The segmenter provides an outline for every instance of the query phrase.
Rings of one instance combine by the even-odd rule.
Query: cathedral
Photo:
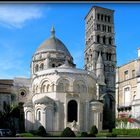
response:
[[[42,125],[48,131],[62,131],[64,128],[69,127],[74,131],[89,131],[92,126],[96,125],[99,131],[103,129],[107,129],[115,127],[115,91],[116,57],[116,49],[114,35],[114,11],[109,9],[93,6],[88,13],[85,18],[85,39],[84,62],[84,69],[78,69],[74,63],[73,58],[65,44],[61,40],[57,38],[57,32],[54,27],[52,27],[49,38],[44,41],[36,50],[32,57],[30,68],[31,75],[29,79],[22,79],[18,78],[13,80],[13,89],[17,96],[18,101],[24,103],[25,129],[27,131],[32,130],[36,130]]]

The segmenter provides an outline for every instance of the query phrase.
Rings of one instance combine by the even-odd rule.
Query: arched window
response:
[[[57,87],[57,89],[59,92],[63,92],[64,90],[64,84],[63,83],[59,83]]]
[[[107,16],[105,14],[105,23],[107,20]]]
[[[101,30],[101,25],[99,24],[97,24],[97,30],[101,31],[99,30]]]
[[[43,85],[42,90],[43,93],[47,92],[46,91],[46,85]]]
[[[112,39],[113,38],[109,37],[109,42],[110,46],[112,43]]]
[[[90,56],[90,60],[92,61],[92,53]]]
[[[100,20],[100,14],[97,14],[97,19]]]
[[[80,85],[78,84],[76,84],[75,89],[76,92],[79,93],[80,93]]]
[[[103,43],[106,44],[106,38],[107,37],[103,36]]]
[[[101,36],[97,35],[97,43],[100,43],[100,37]]]
[[[126,87],[125,89],[124,87],[124,104],[125,106],[129,106],[130,104],[131,98],[130,87]]]
[[[59,62],[58,67],[62,65],[60,64]]]
[[[56,67],[54,63],[53,62],[52,67]]]
[[[38,121],[41,121],[41,109],[38,109],[36,115]]]
[[[87,56],[87,64],[89,62],[89,58]]]
[[[112,21],[111,20],[111,17],[109,15],[108,17],[108,22]]]
[[[101,14],[101,21],[103,21],[103,14]]]
[[[39,67],[37,63],[35,67],[35,71],[36,73],[39,69]]]
[[[58,84],[57,88],[58,92],[65,92],[69,91],[69,89],[70,85],[69,80],[65,79],[61,79]]]
[[[48,83],[47,88],[47,92],[51,91],[50,90],[50,85]]]
[[[44,69],[44,65],[45,64],[41,63],[40,68],[40,70],[43,70]]]

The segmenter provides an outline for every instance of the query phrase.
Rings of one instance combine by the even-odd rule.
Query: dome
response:
[[[59,40],[59,39],[55,37],[55,32],[54,27],[52,27],[51,32],[51,37],[43,42],[39,47],[36,52],[36,53],[49,51],[53,51],[57,52],[55,51],[65,53],[66,55],[71,56],[70,53],[66,47],[63,43],[63,42]]]

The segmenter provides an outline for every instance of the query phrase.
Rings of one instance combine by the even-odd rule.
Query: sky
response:
[[[73,58],[77,68],[83,69],[84,65],[84,59],[85,37],[85,23],[84,19],[87,14],[92,6],[99,6],[110,9],[115,10],[114,16],[115,36],[115,41],[117,57],[117,66],[120,66],[129,62],[137,58],[137,49],[140,48],[140,3],[119,3],[115,2],[109,3],[105,2],[99,3],[92,2],[84,3],[86,2],[68,3],[46,3],[32,3],[23,3],[0,3],[0,79],[12,79],[15,77],[30,77],[30,66],[32,59],[32,57],[36,50],[44,41],[50,37],[50,31],[52,26],[54,26],[56,33],[56,37],[60,39],[67,47]]]

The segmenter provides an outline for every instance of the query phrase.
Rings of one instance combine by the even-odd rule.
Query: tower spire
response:
[[[52,26],[51,31],[51,37],[55,37],[55,31],[54,26]]]

